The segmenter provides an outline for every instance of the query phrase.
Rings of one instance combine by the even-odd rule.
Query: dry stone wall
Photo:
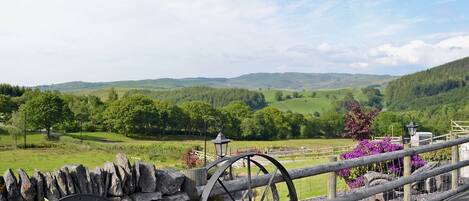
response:
[[[75,194],[91,194],[105,197],[112,201],[186,201],[190,199],[187,194],[180,189],[186,177],[181,173],[171,169],[162,170],[156,169],[154,165],[138,161],[132,165],[124,154],[118,154],[114,162],[107,162],[101,167],[91,170],[82,165],[66,165],[56,171],[42,173],[36,170],[33,175],[28,176],[26,172],[21,169],[17,169],[17,177],[10,168],[0,178],[0,201],[43,201],[46,199],[50,201],[55,201],[67,196]]]

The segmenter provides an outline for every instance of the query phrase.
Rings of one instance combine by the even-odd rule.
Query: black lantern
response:
[[[412,136],[416,134],[417,128],[420,126],[417,124],[413,121],[412,121],[407,125],[406,126],[407,130],[408,128],[408,133]]]
[[[214,143],[216,151],[216,155],[220,158],[221,158],[227,155],[228,148],[228,144],[231,140],[226,138],[222,132],[220,132],[214,140],[211,141]]]
[[[407,131],[403,138],[403,143],[405,144],[410,142],[410,137],[415,135],[417,131],[417,128],[420,126],[413,121],[411,121],[407,126],[406,124]]]

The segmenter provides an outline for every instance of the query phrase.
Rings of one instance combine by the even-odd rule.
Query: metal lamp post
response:
[[[403,137],[403,145],[404,149],[409,149],[411,146],[410,142],[411,136],[415,136],[418,127],[420,126],[417,124],[412,120],[407,126],[406,124],[407,132],[403,132],[405,133]],[[406,177],[410,176],[412,167],[411,162],[411,157],[409,156],[405,156],[404,159],[404,171],[403,176]],[[404,195],[403,200],[406,201],[411,201],[411,186],[412,185],[408,184],[404,186]]]
[[[417,128],[420,126],[413,121],[410,122],[410,123],[406,125],[407,131],[408,132],[405,132],[403,139],[403,143],[406,144],[410,142],[410,138],[416,134],[417,130]]]
[[[228,143],[232,141],[231,140],[226,138],[224,134],[221,132],[219,132],[219,133],[215,139],[211,141],[213,142],[215,146],[216,154],[219,157],[217,158],[222,158],[226,156],[228,151]]]
[[[214,143],[217,157],[218,157],[218,159],[225,157],[228,153],[228,145],[231,140],[225,137],[225,135],[220,131],[215,139],[211,141]],[[230,164],[229,171],[229,177],[233,180],[232,167]]]

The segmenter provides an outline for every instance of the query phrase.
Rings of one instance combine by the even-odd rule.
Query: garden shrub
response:
[[[451,160],[451,148],[444,148],[446,149],[442,149],[434,151],[428,152],[421,154],[422,158],[427,161],[446,161]]]
[[[199,157],[194,153],[192,149],[186,149],[183,156],[183,162],[186,168],[193,168],[199,166],[200,166],[201,162],[199,159]]]
[[[392,175],[397,177],[402,176],[403,172],[403,157],[398,159],[392,160],[379,163],[372,164],[365,166],[343,169],[339,171],[339,176],[342,177],[350,188],[356,188],[364,186],[364,175],[369,171],[373,171]],[[392,144],[390,138],[386,138],[381,141],[375,141],[361,140],[358,144],[351,152],[347,152],[340,155],[341,160],[345,160],[357,158],[384,153],[402,150],[403,146],[399,144]],[[411,156],[412,166],[412,170],[414,170],[425,165],[426,162],[418,155]]]

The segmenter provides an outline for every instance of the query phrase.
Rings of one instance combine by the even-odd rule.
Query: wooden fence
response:
[[[420,181],[433,176],[449,172],[452,172],[452,191],[447,192],[439,197],[440,200],[450,197],[459,192],[469,189],[469,185],[458,186],[458,169],[469,165],[469,160],[463,161],[459,161],[458,146],[469,142],[469,137],[465,137],[457,138],[457,135],[452,135],[453,139],[445,142],[438,143],[409,148],[407,147],[403,150],[341,161],[333,162],[326,164],[290,170],[288,172],[292,179],[300,179],[326,173],[329,173],[330,183],[328,191],[330,200],[338,201],[341,200],[360,200],[374,195],[380,193],[392,190],[398,187],[404,186],[404,201],[411,201],[410,184],[416,181]],[[335,187],[336,177],[336,172],[346,168],[350,168],[369,165],[396,159],[404,157],[404,176],[379,186],[367,188],[349,193],[341,197],[336,197],[336,191]],[[410,175],[410,158],[412,155],[425,153],[442,149],[452,147],[452,163],[448,165],[443,166],[418,174]],[[226,182],[225,186],[229,192],[234,192],[246,190],[252,188],[268,185],[270,177],[273,175],[267,174],[251,178],[250,184],[246,178],[242,178]],[[212,190],[210,195],[213,196],[224,194],[225,192],[220,186]],[[283,181],[281,176],[277,174],[273,178],[273,182],[277,183]],[[203,191],[204,186],[199,186],[196,191],[200,196]]]
[[[266,153],[268,155],[274,157],[293,157],[298,156],[319,157],[328,157],[333,155],[337,155],[351,150],[356,146],[332,146],[334,147],[329,147],[313,149],[301,149],[295,150],[275,151],[270,151]]]

